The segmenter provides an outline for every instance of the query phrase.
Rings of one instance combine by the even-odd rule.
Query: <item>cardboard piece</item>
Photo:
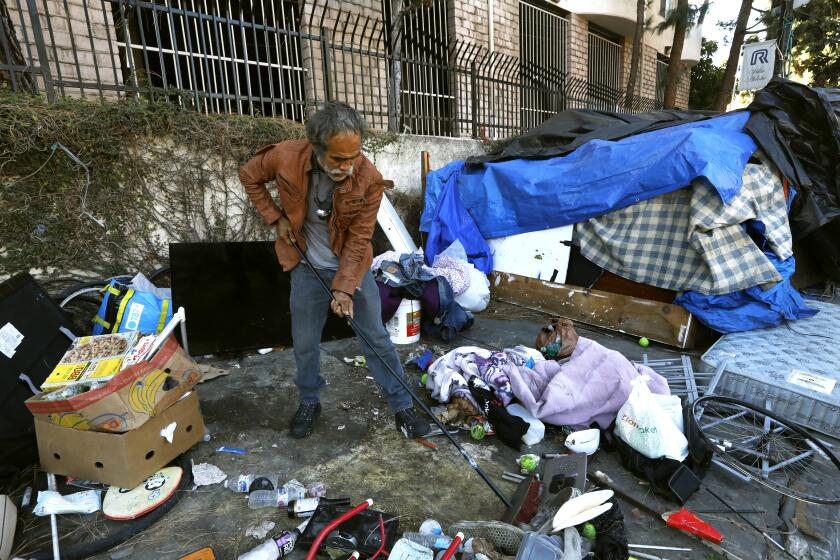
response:
[[[166,409],[194,387],[202,375],[200,368],[178,344],[172,335],[155,355],[147,360],[143,360],[121,372],[103,387],[64,399],[46,400],[47,394],[41,394],[30,398],[25,403],[36,419],[78,430],[89,430],[118,433],[126,432],[137,428]]]
[[[204,435],[204,425],[196,392],[192,391],[188,395],[145,423],[137,429],[121,434],[79,430],[51,423],[40,417],[36,417],[35,424],[41,468],[48,472],[92,480],[125,488],[134,488],[157,470],[164,466],[202,439]],[[161,430],[176,422],[172,443],[168,443]]]

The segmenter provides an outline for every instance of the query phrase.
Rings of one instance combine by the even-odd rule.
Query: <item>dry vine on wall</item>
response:
[[[238,181],[236,169],[264,145],[304,135],[300,124],[279,119],[197,114],[172,104],[128,101],[105,104],[67,99],[49,106],[42,98],[0,93],[0,276],[33,269],[40,277],[61,275],[102,276],[138,271],[148,272],[166,263],[168,241],[241,241],[270,238],[270,233],[252,209]],[[89,170],[91,183],[87,186],[85,169],[57,147],[61,145],[75,155]]]

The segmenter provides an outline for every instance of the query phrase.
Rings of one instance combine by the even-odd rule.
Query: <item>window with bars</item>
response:
[[[412,8],[403,14],[400,51],[401,78],[400,82],[401,130],[417,134],[445,136],[452,134],[454,126],[454,99],[450,82],[449,61],[449,35],[447,22],[448,0],[432,0],[424,5]],[[382,0],[385,22],[393,21],[391,0]],[[389,54],[393,56],[391,29],[389,27],[388,40]],[[389,66],[388,75],[392,77],[393,68]]]
[[[527,130],[538,125],[548,118],[565,109],[564,90],[563,86],[568,66],[568,54],[569,23],[562,12],[553,6],[540,2],[521,0],[519,6],[521,82],[521,115],[523,129]]]
[[[297,2],[284,0],[156,0],[149,2],[138,0],[108,0],[112,4],[126,83],[161,91],[166,95],[179,95],[183,102],[191,102],[202,112],[279,116],[303,122],[305,103],[303,61],[297,27],[299,16]]]
[[[622,49],[619,38],[599,29],[590,23],[588,41],[588,78],[589,102],[591,107],[602,110],[614,110],[621,93],[620,75],[622,62]]]

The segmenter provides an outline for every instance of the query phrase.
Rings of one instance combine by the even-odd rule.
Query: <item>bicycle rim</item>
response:
[[[734,469],[770,489],[798,500],[819,504],[840,504],[840,461],[828,447],[799,426],[770,411],[735,398],[710,395],[697,400],[692,406],[691,418],[705,444],[710,447],[718,458]]]

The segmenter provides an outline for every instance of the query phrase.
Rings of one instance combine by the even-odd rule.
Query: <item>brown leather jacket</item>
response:
[[[393,182],[383,180],[382,176],[365,156],[361,155],[354,162],[354,174],[339,184],[333,193],[333,210],[328,223],[329,237],[332,250],[339,258],[339,269],[333,280],[332,288],[352,295],[361,284],[364,274],[370,267],[372,260],[371,240],[377,219],[377,215],[384,189],[392,186]],[[302,232],[306,211],[307,194],[313,157],[313,147],[307,140],[289,140],[264,148],[239,169],[239,177],[249,197],[267,225],[273,224],[284,214],[290,221],[295,237],[302,249],[306,247]],[[295,249],[279,239],[274,242],[278,259],[284,270],[291,270],[299,263],[300,257]],[[276,182],[281,207],[277,205],[264,184],[272,180]]]

